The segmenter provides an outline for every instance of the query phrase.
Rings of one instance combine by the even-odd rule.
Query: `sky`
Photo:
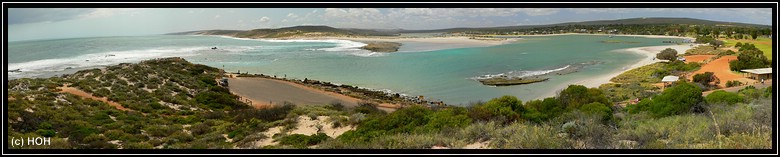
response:
[[[552,24],[557,23],[649,17],[680,17],[719,21],[772,25],[772,8],[767,8],[8,8],[8,41],[107,36],[127,36],[150,35],[188,31],[218,29],[229,30],[246,30],[262,28],[275,28],[305,25],[325,25],[340,28],[398,29],[418,30],[463,27],[483,27]]]

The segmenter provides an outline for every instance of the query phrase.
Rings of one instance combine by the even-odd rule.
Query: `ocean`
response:
[[[513,43],[494,46],[444,49],[436,44],[415,42],[401,42],[405,45],[396,53],[379,53],[358,49],[365,44],[343,40],[258,40],[208,36],[156,35],[154,36],[100,37],[9,42],[7,56],[8,70],[18,69],[22,72],[7,72],[9,79],[23,78],[50,77],[74,72],[80,70],[122,63],[134,63],[148,59],[166,57],[182,57],[191,62],[225,69],[230,72],[255,73],[298,79],[305,78],[399,93],[411,96],[423,95],[430,100],[440,100],[453,105],[466,105],[471,102],[484,101],[504,95],[513,95],[524,101],[539,98],[561,84],[595,77],[617,71],[641,59],[642,55],[625,51],[625,48],[666,45],[663,41],[682,41],[682,39],[616,36],[570,35],[524,37]],[[483,85],[475,79],[500,75],[523,76],[546,73],[574,64],[587,63],[599,63],[587,66],[575,73],[551,77],[548,81],[525,85],[495,87]],[[607,40],[620,42],[602,42]]]

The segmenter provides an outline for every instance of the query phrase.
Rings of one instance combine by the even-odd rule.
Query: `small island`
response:
[[[367,45],[360,48],[363,49],[368,50],[374,52],[397,52],[400,47],[402,44],[401,43],[393,42],[385,42],[375,41],[371,41],[369,42],[365,42]]]

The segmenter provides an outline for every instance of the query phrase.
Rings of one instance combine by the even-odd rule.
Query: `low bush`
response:
[[[314,145],[331,138],[324,133],[317,133],[319,134],[310,135],[310,136],[299,134],[294,134],[282,137],[279,141],[279,144],[285,145],[289,145],[293,146],[297,148],[304,148],[308,146]]]
[[[473,119],[480,121],[497,121],[505,123],[510,123],[521,118],[521,115],[525,110],[522,104],[522,101],[513,96],[507,96],[509,95],[496,98],[492,99],[486,103],[477,105],[470,108],[469,112],[469,116]]]
[[[739,81],[735,80],[730,80],[732,81],[727,81],[726,86],[726,87],[730,87],[741,86],[743,83]]]
[[[718,90],[718,91],[713,92],[706,96],[705,98],[706,102],[711,103],[709,104],[721,103],[725,103],[733,105],[733,104],[743,102],[744,98],[735,93],[727,92],[722,90]]]

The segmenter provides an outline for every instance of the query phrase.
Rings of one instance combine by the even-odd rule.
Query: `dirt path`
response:
[[[737,60],[737,56],[724,56],[720,58],[710,62],[702,66],[701,69],[695,72],[688,75],[688,79],[691,80],[695,74],[699,74],[707,72],[713,72],[720,80],[719,87],[724,87],[727,81],[738,80],[743,82],[747,81],[743,77],[730,71],[729,65],[729,61]]]
[[[103,102],[108,104],[116,108],[117,109],[124,111],[133,111],[133,110],[125,108],[120,104],[116,102],[110,101],[105,97],[100,98],[96,97],[91,94],[76,88],[70,87],[69,88],[67,84],[62,87],[57,87],[57,88],[62,90],[59,92],[72,94],[85,98],[87,98]]]
[[[252,77],[237,77],[233,78],[229,78],[229,89],[237,95],[253,101],[253,104],[260,104],[271,105],[280,104],[285,101],[301,105],[313,105],[330,104],[334,102],[339,102],[348,107],[356,107],[361,100],[359,99],[336,93],[321,90],[290,82],[278,80]],[[379,105],[379,108],[386,111],[394,111],[397,105],[393,104],[384,103]]]
[[[688,56],[684,56],[685,60],[686,59],[685,63],[695,62],[699,62],[700,63],[717,55],[690,55]]]

